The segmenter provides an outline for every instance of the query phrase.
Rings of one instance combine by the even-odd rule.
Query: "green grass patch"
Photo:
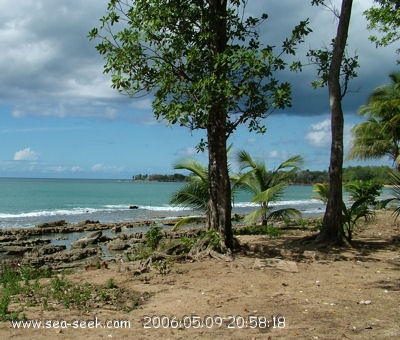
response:
[[[62,305],[63,307],[68,309],[75,308],[79,310],[92,310],[102,306],[102,304],[112,305],[114,309],[128,312],[134,309],[138,306],[150,296],[150,294],[137,292],[132,290],[117,287],[113,279],[109,279],[104,285],[100,286],[87,283],[75,283],[67,279],[64,274],[51,276],[50,280],[41,280],[44,278],[49,278],[50,272],[47,270],[40,270],[29,267],[15,267],[2,265],[0,273],[0,321],[5,321],[25,318],[24,309],[31,307],[39,307],[43,310],[51,310],[56,306]]]

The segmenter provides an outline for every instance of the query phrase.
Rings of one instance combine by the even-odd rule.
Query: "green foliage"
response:
[[[223,240],[222,239],[219,233],[215,230],[208,230],[203,234],[202,238],[206,238],[213,249],[217,251],[221,251],[221,245]]]
[[[315,196],[312,196],[312,199],[316,199],[321,201],[326,204],[328,201],[329,192],[329,188],[327,184],[325,183],[316,183],[314,186],[313,192],[317,193],[316,194]]]
[[[189,216],[181,218],[178,222],[176,222],[171,230],[175,231],[184,226],[193,223],[199,223],[204,222],[205,218],[201,216]]]
[[[166,182],[184,182],[188,180],[187,176],[186,176],[182,174],[176,173],[171,175],[169,174],[139,174],[132,177],[133,182],[134,181],[147,181]]]
[[[316,50],[311,49],[307,52],[307,56],[311,63],[317,65],[317,71],[318,79],[312,82],[312,86],[315,88],[323,87],[328,84],[329,76],[329,72],[333,54],[333,48],[335,44],[334,38],[331,42],[331,48],[328,48]],[[357,74],[356,70],[359,66],[358,59],[357,55],[351,57],[344,55],[342,60],[339,78],[343,81],[341,85],[342,91],[341,96],[344,97],[346,93],[348,86],[349,80],[357,77]]]
[[[112,87],[132,97],[151,93],[154,99],[152,105],[155,118],[192,129],[207,130],[207,141],[201,140],[198,149],[204,149],[208,143],[210,171],[209,191],[219,191],[218,195],[210,195],[210,207],[222,207],[230,214],[227,162],[226,158],[217,156],[226,152],[226,141],[239,125],[246,124],[249,130],[261,133],[266,131],[263,119],[277,109],[283,109],[291,105],[291,87],[289,83],[277,79],[278,73],[288,69],[296,71],[302,68],[299,60],[289,64],[287,57],[295,54],[296,48],[311,31],[308,20],[301,21],[279,48],[260,41],[259,27],[269,16],[262,12],[259,17],[252,17],[246,14],[247,1],[191,1],[187,0],[157,1],[139,0],[130,2],[111,0],[108,4],[106,14],[100,20],[100,27],[92,29],[89,34],[89,39],[99,39],[100,43],[95,47],[105,60],[104,72],[111,74]],[[231,220],[214,215],[210,220],[218,221],[212,227],[218,229],[224,223],[225,246],[232,247]],[[208,209],[206,214],[211,215],[216,209]],[[221,182],[225,186],[222,191],[218,187]]]
[[[247,226],[239,228],[235,228],[234,230],[234,234],[237,235],[267,235],[270,237],[277,237],[283,234],[283,231],[273,226],[267,225],[264,225],[260,226]]]
[[[350,203],[348,204],[342,201],[342,221],[343,223],[342,227],[348,241],[352,241],[352,235],[359,219],[363,218],[367,220],[371,219],[374,215],[374,211],[373,208],[378,204],[377,197],[380,195],[383,185],[374,181],[353,181],[344,186],[346,190],[350,195]],[[327,184],[318,183],[314,187],[314,191],[318,195],[312,198],[318,199],[326,203],[328,199],[328,194],[329,192]]]
[[[372,180],[379,183],[386,184],[390,184],[390,174],[392,171],[390,167],[386,166],[354,166],[343,169],[343,182],[346,183],[354,181],[370,181]]]
[[[394,210],[394,214],[396,221],[400,214],[400,172],[396,171],[392,171],[390,174],[390,183],[392,186],[393,197],[387,199],[381,202],[379,202],[382,206],[383,207],[387,207],[390,203],[390,205],[394,205],[395,209]]]
[[[206,211],[210,195],[208,191],[209,184],[207,167],[193,159],[184,159],[174,164],[174,169],[183,169],[189,171],[191,174],[189,178],[189,182],[183,186],[175,193],[173,195],[170,200],[170,204],[192,208],[196,210]]]
[[[347,184],[345,187],[346,191],[349,192],[351,201],[353,202],[349,208],[343,203],[343,220],[347,234],[348,241],[351,241],[352,237],[352,233],[359,219],[362,218],[369,220],[374,216],[374,212],[373,208],[377,205],[377,198],[381,193],[382,185],[373,181],[355,181]]]
[[[154,251],[154,250],[147,246],[143,244],[139,244],[137,245],[136,245],[134,253],[125,253],[126,257],[127,257],[128,261],[134,261],[139,260],[146,259],[152,255]]]
[[[400,173],[398,172],[393,172],[391,176],[391,179],[393,187],[394,201],[397,201],[398,206],[397,207],[394,212],[396,217],[396,220],[400,215]]]
[[[105,288],[108,289],[113,289],[117,287],[115,284],[115,283],[114,279],[110,278],[111,279],[108,279],[105,285]]]
[[[391,168],[387,166],[350,166],[343,169],[343,182],[349,182],[357,180],[361,180],[365,181],[370,180],[375,180],[381,183],[386,184],[390,184],[390,178]],[[308,184],[325,183],[329,181],[329,175],[327,171],[312,171],[307,169],[307,170],[298,171],[293,177],[291,184]]]
[[[367,121],[356,125],[352,130],[353,140],[353,145],[347,157],[349,159],[359,159],[380,158],[389,155],[396,164],[400,171],[400,72],[389,74],[393,83],[376,88],[369,97],[367,104],[360,107],[359,114],[367,118]]]
[[[320,230],[322,225],[322,218],[318,217],[319,218],[307,218],[289,219],[285,219],[285,225],[288,227],[294,227],[295,229],[308,230],[313,231]]]
[[[189,251],[193,246],[196,242],[197,240],[196,238],[182,237],[180,239],[180,243],[185,246],[185,248]]]
[[[160,242],[163,237],[163,235],[161,231],[163,229],[159,226],[153,225],[153,227],[152,225],[147,233],[146,231],[146,245],[153,250],[155,250],[158,246]]]
[[[89,284],[73,284],[69,282],[63,277],[55,276],[51,281],[49,287],[49,293],[57,300],[62,302],[65,308],[76,307],[80,306],[85,305],[91,296],[92,288]]]
[[[321,183],[326,182],[328,182],[329,178],[328,172],[326,171],[311,171],[307,169],[308,170],[301,170],[296,173],[293,177],[292,183],[295,184],[313,184],[321,182]]]
[[[112,301],[112,304],[118,309],[129,311],[140,303],[146,295],[141,295],[134,291],[126,292],[116,286],[113,279],[109,279],[104,287],[99,287],[86,283],[74,283],[67,280],[64,275],[57,275],[51,278],[50,282],[43,283],[38,279],[49,276],[49,270],[35,269],[29,266],[15,267],[3,264],[1,269],[0,276],[1,289],[0,290],[0,321],[15,320],[21,318],[25,318],[24,314],[20,315],[20,310],[23,310],[24,306],[28,307],[33,306],[41,306],[45,310],[49,310],[49,306],[60,303],[66,308],[74,308],[88,310],[93,309],[93,295],[98,296],[101,301]],[[18,304],[18,310],[10,310],[10,303]],[[20,283],[24,280],[24,286]],[[30,277],[29,281],[26,277]],[[125,293],[125,297],[121,296]]]
[[[8,313],[9,315],[8,306],[10,301],[10,297],[7,295],[3,295],[5,296],[1,296],[0,301],[0,321],[4,321],[8,320]]]
[[[380,37],[373,35],[370,36],[370,40],[376,44],[376,47],[386,46],[395,42],[400,39],[400,32],[399,28],[400,24],[400,17],[399,13],[400,9],[400,4],[398,0],[375,0],[374,2],[379,6],[374,6],[364,12],[364,14],[368,21],[368,29],[372,30],[375,29],[383,35]],[[397,53],[400,53],[400,48],[397,49]],[[398,64],[400,61],[398,59]]]
[[[261,14],[259,18],[241,15],[247,6],[245,1],[230,2],[226,10],[220,6],[212,6],[213,2],[173,1],[150,1],[140,0],[128,4],[122,1],[110,1],[107,8],[107,13],[100,21],[100,27],[92,29],[89,35],[89,39],[101,39],[96,49],[106,60],[104,71],[111,74],[113,87],[132,96],[142,92],[149,93],[154,91],[153,109],[156,117],[165,119],[170,123],[189,127],[191,129],[202,129],[206,128],[210,108],[214,106],[216,97],[227,111],[228,107],[230,112],[227,118],[228,135],[235,130],[238,125],[247,123],[250,130],[265,132],[265,127],[260,121],[276,108],[283,108],[290,105],[291,93],[289,83],[279,82],[275,77],[276,72],[287,67],[296,71],[301,68],[301,62],[295,61],[289,66],[284,56],[295,54],[296,48],[311,31],[308,27],[308,20],[301,21],[293,30],[290,36],[283,42],[281,52],[271,45],[262,45],[259,38],[259,26],[268,18],[268,14]],[[226,34],[227,41],[217,50],[215,40],[215,30],[222,34]],[[226,25],[226,30],[221,29],[222,25]]]
[[[247,172],[241,173],[235,177],[234,187],[237,189],[243,189],[253,194],[251,202],[260,204],[260,208],[245,217],[245,223],[250,224],[254,223],[258,220],[261,220],[261,224],[266,225],[269,219],[283,218],[285,217],[299,215],[299,211],[291,208],[287,208],[275,210],[271,207],[271,203],[279,200],[282,196],[285,189],[298,170],[302,163],[302,158],[299,156],[292,157],[282,163],[273,172],[267,172],[265,163],[254,160],[246,151],[242,150],[237,153],[237,158],[241,171],[248,170]]]
[[[168,257],[168,258],[164,260],[154,261],[152,264],[153,267],[163,276],[164,276],[171,272],[172,267],[174,263],[174,259],[170,257]]]

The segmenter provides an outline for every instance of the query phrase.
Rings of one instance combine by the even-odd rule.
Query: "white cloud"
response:
[[[195,148],[191,147],[187,147],[182,149],[181,149],[176,152],[176,155],[178,156],[185,157],[183,156],[190,157],[191,157],[197,154],[197,152]]]
[[[13,159],[16,161],[34,161],[38,159],[38,154],[29,147],[26,148],[19,151],[15,152],[14,157]]]
[[[122,173],[126,169],[122,167],[111,166],[100,163],[95,163],[91,168],[92,171],[95,172],[101,172],[106,173],[106,172],[115,174],[118,173]]]
[[[331,142],[331,126],[330,119],[325,119],[325,120],[315,124],[311,124],[309,128],[309,132],[307,134],[305,138],[309,145],[314,147],[323,148],[330,146]],[[350,149],[352,141],[352,136],[351,131],[355,124],[345,124],[343,133],[344,145],[345,149]]]
[[[270,158],[278,158],[279,156],[279,151],[275,150],[274,150],[270,152],[269,155]]]
[[[79,166],[72,166],[70,170],[73,172],[79,172],[84,171],[82,170],[84,169]]]
[[[305,138],[309,145],[315,147],[326,147],[330,145],[331,141],[331,132],[330,119],[325,119],[324,121],[314,124],[311,125],[309,129],[310,130],[307,134]]]

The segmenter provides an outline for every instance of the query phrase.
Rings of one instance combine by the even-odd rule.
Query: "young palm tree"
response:
[[[376,88],[370,96],[367,104],[360,107],[359,114],[368,118],[366,122],[360,123],[353,128],[352,133],[354,138],[352,147],[346,159],[355,159],[380,158],[387,155],[392,158],[396,165],[396,167],[400,172],[400,72],[389,74],[393,83]]]
[[[170,202],[171,205],[187,207],[207,213],[210,196],[209,189],[209,183],[208,168],[194,159],[186,158],[175,163],[173,169],[186,170],[191,173],[189,182],[172,195]],[[182,219],[174,225],[173,230],[174,230],[186,224],[204,219],[200,217],[194,217],[190,216]],[[228,156],[232,148],[232,145],[229,145],[227,149]],[[228,161],[228,171],[230,167],[230,163]],[[232,189],[232,196],[234,191]]]
[[[374,217],[375,213],[373,209],[378,203],[377,198],[380,195],[383,185],[372,181],[354,181],[345,185],[345,190],[349,193],[351,202],[347,205],[342,200],[342,230],[344,235],[349,242],[351,242],[353,232],[359,219],[363,218],[367,221]],[[317,195],[311,198],[322,200],[325,204],[328,199],[328,184],[318,183],[314,185],[314,191]]]
[[[279,165],[278,168],[271,172],[268,172],[265,163],[255,161],[247,152],[242,150],[238,152],[237,157],[241,171],[249,170],[236,178],[234,188],[238,188],[246,190],[253,194],[251,201],[260,205],[260,208],[245,217],[245,222],[250,223],[254,223],[260,219],[263,225],[267,224],[269,219],[276,218],[281,218],[287,216],[297,216],[301,213],[296,209],[288,208],[273,210],[269,203],[278,201],[282,196],[290,180],[299,169],[302,163],[302,156],[294,156]]]
[[[396,208],[395,209],[394,213],[396,217],[396,220],[400,215],[400,174],[398,171],[397,173],[393,172],[392,175],[391,181],[393,186],[393,190],[394,196],[393,200],[396,201],[397,201],[398,204]]]
[[[170,204],[178,206],[189,207],[195,210],[206,212],[209,199],[209,189],[208,172],[207,167],[195,160],[188,158],[189,159],[184,159],[178,162],[174,165],[174,169],[182,169],[190,171],[191,175],[188,183],[181,187],[178,191],[174,193],[170,200]],[[173,229],[177,229],[183,225],[189,223],[199,220],[199,217],[187,217],[182,219],[174,225]]]

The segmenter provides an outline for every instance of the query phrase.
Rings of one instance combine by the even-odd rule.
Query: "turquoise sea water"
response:
[[[42,223],[60,220],[76,223],[85,220],[98,220],[102,222],[132,221],[169,218],[179,216],[200,213],[186,209],[168,205],[171,195],[184,183],[145,182],[135,182],[120,180],[64,179],[0,178],[0,228],[29,227]],[[277,206],[290,206],[301,210],[304,215],[319,214],[323,212],[323,205],[318,201],[312,200],[312,186],[290,186]],[[245,193],[241,193],[235,199],[233,211],[239,213],[246,213],[251,211],[255,208],[249,201],[249,196]],[[136,205],[139,209],[128,209],[132,205]]]
[[[0,178],[0,228],[31,227],[41,223],[62,220],[75,223],[85,220],[98,220],[102,222],[112,222],[150,220],[170,218],[185,215],[194,215],[202,213],[179,207],[170,206],[168,202],[172,194],[181,187],[184,183],[146,182],[135,182],[119,180],[63,179]],[[325,207],[320,201],[311,199],[313,186],[289,186],[281,200],[274,204],[278,207],[291,207],[299,209],[304,216],[317,215],[323,214]],[[250,212],[256,208],[249,203],[250,195],[240,192],[234,200],[233,212],[242,214]],[[137,205],[139,209],[128,209],[133,205]],[[390,196],[387,188],[383,196]]]

